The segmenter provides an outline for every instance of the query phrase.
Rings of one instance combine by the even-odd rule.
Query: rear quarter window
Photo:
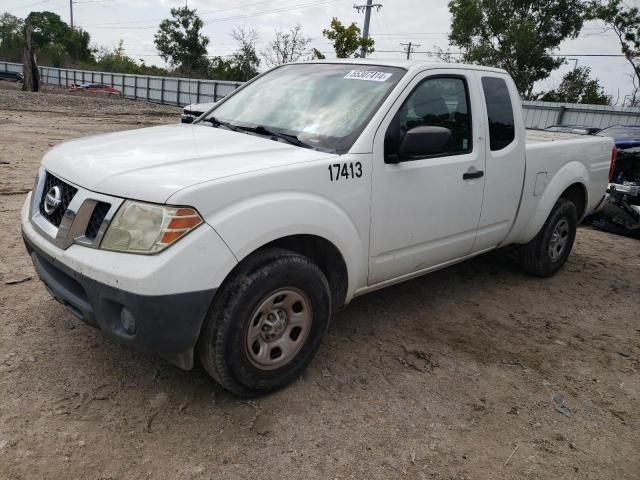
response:
[[[482,77],[482,83],[487,110],[489,124],[490,146],[491,151],[498,151],[503,149],[512,143],[515,138],[515,128],[512,103],[507,84],[504,79],[493,77]]]

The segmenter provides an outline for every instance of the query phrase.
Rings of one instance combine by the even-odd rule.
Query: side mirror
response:
[[[195,117],[191,115],[183,115],[181,118],[181,123],[190,124],[192,124],[194,121],[196,117]]]
[[[405,135],[399,147],[397,161],[410,160],[427,156],[442,154],[447,152],[452,138],[452,132],[448,128],[432,126],[420,126],[409,130]]]

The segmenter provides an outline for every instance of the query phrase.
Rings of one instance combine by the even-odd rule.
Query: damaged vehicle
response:
[[[613,126],[603,130],[597,135],[610,137],[614,139],[617,155],[610,172],[610,183],[607,191],[609,195],[608,203],[593,219],[593,225],[606,231],[636,238],[640,238],[640,126]]]
[[[183,112],[181,116],[181,123],[185,123],[190,124],[194,122],[198,118],[210,110],[215,106],[215,102],[207,103],[192,104],[188,105],[183,108]]]

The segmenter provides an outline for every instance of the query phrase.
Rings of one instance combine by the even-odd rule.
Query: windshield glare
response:
[[[259,78],[223,102],[206,116],[242,127],[254,128],[258,126],[296,136],[302,142],[320,150],[344,153],[350,148],[365,127],[369,119],[404,74],[405,70],[398,68],[369,65],[339,64],[293,64],[280,67]]]

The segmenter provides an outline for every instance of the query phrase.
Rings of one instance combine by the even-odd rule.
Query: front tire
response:
[[[226,389],[240,396],[252,397],[268,393],[283,387],[297,379],[316,353],[329,326],[331,303],[329,285],[322,271],[306,257],[281,249],[269,249],[258,253],[245,261],[222,286],[203,327],[198,346],[200,360],[207,372]]]
[[[575,206],[571,201],[561,198],[556,203],[544,225],[535,238],[521,248],[520,259],[524,270],[531,274],[541,277],[549,277],[557,273],[565,263],[572,249],[575,239],[577,228],[577,211]]]

